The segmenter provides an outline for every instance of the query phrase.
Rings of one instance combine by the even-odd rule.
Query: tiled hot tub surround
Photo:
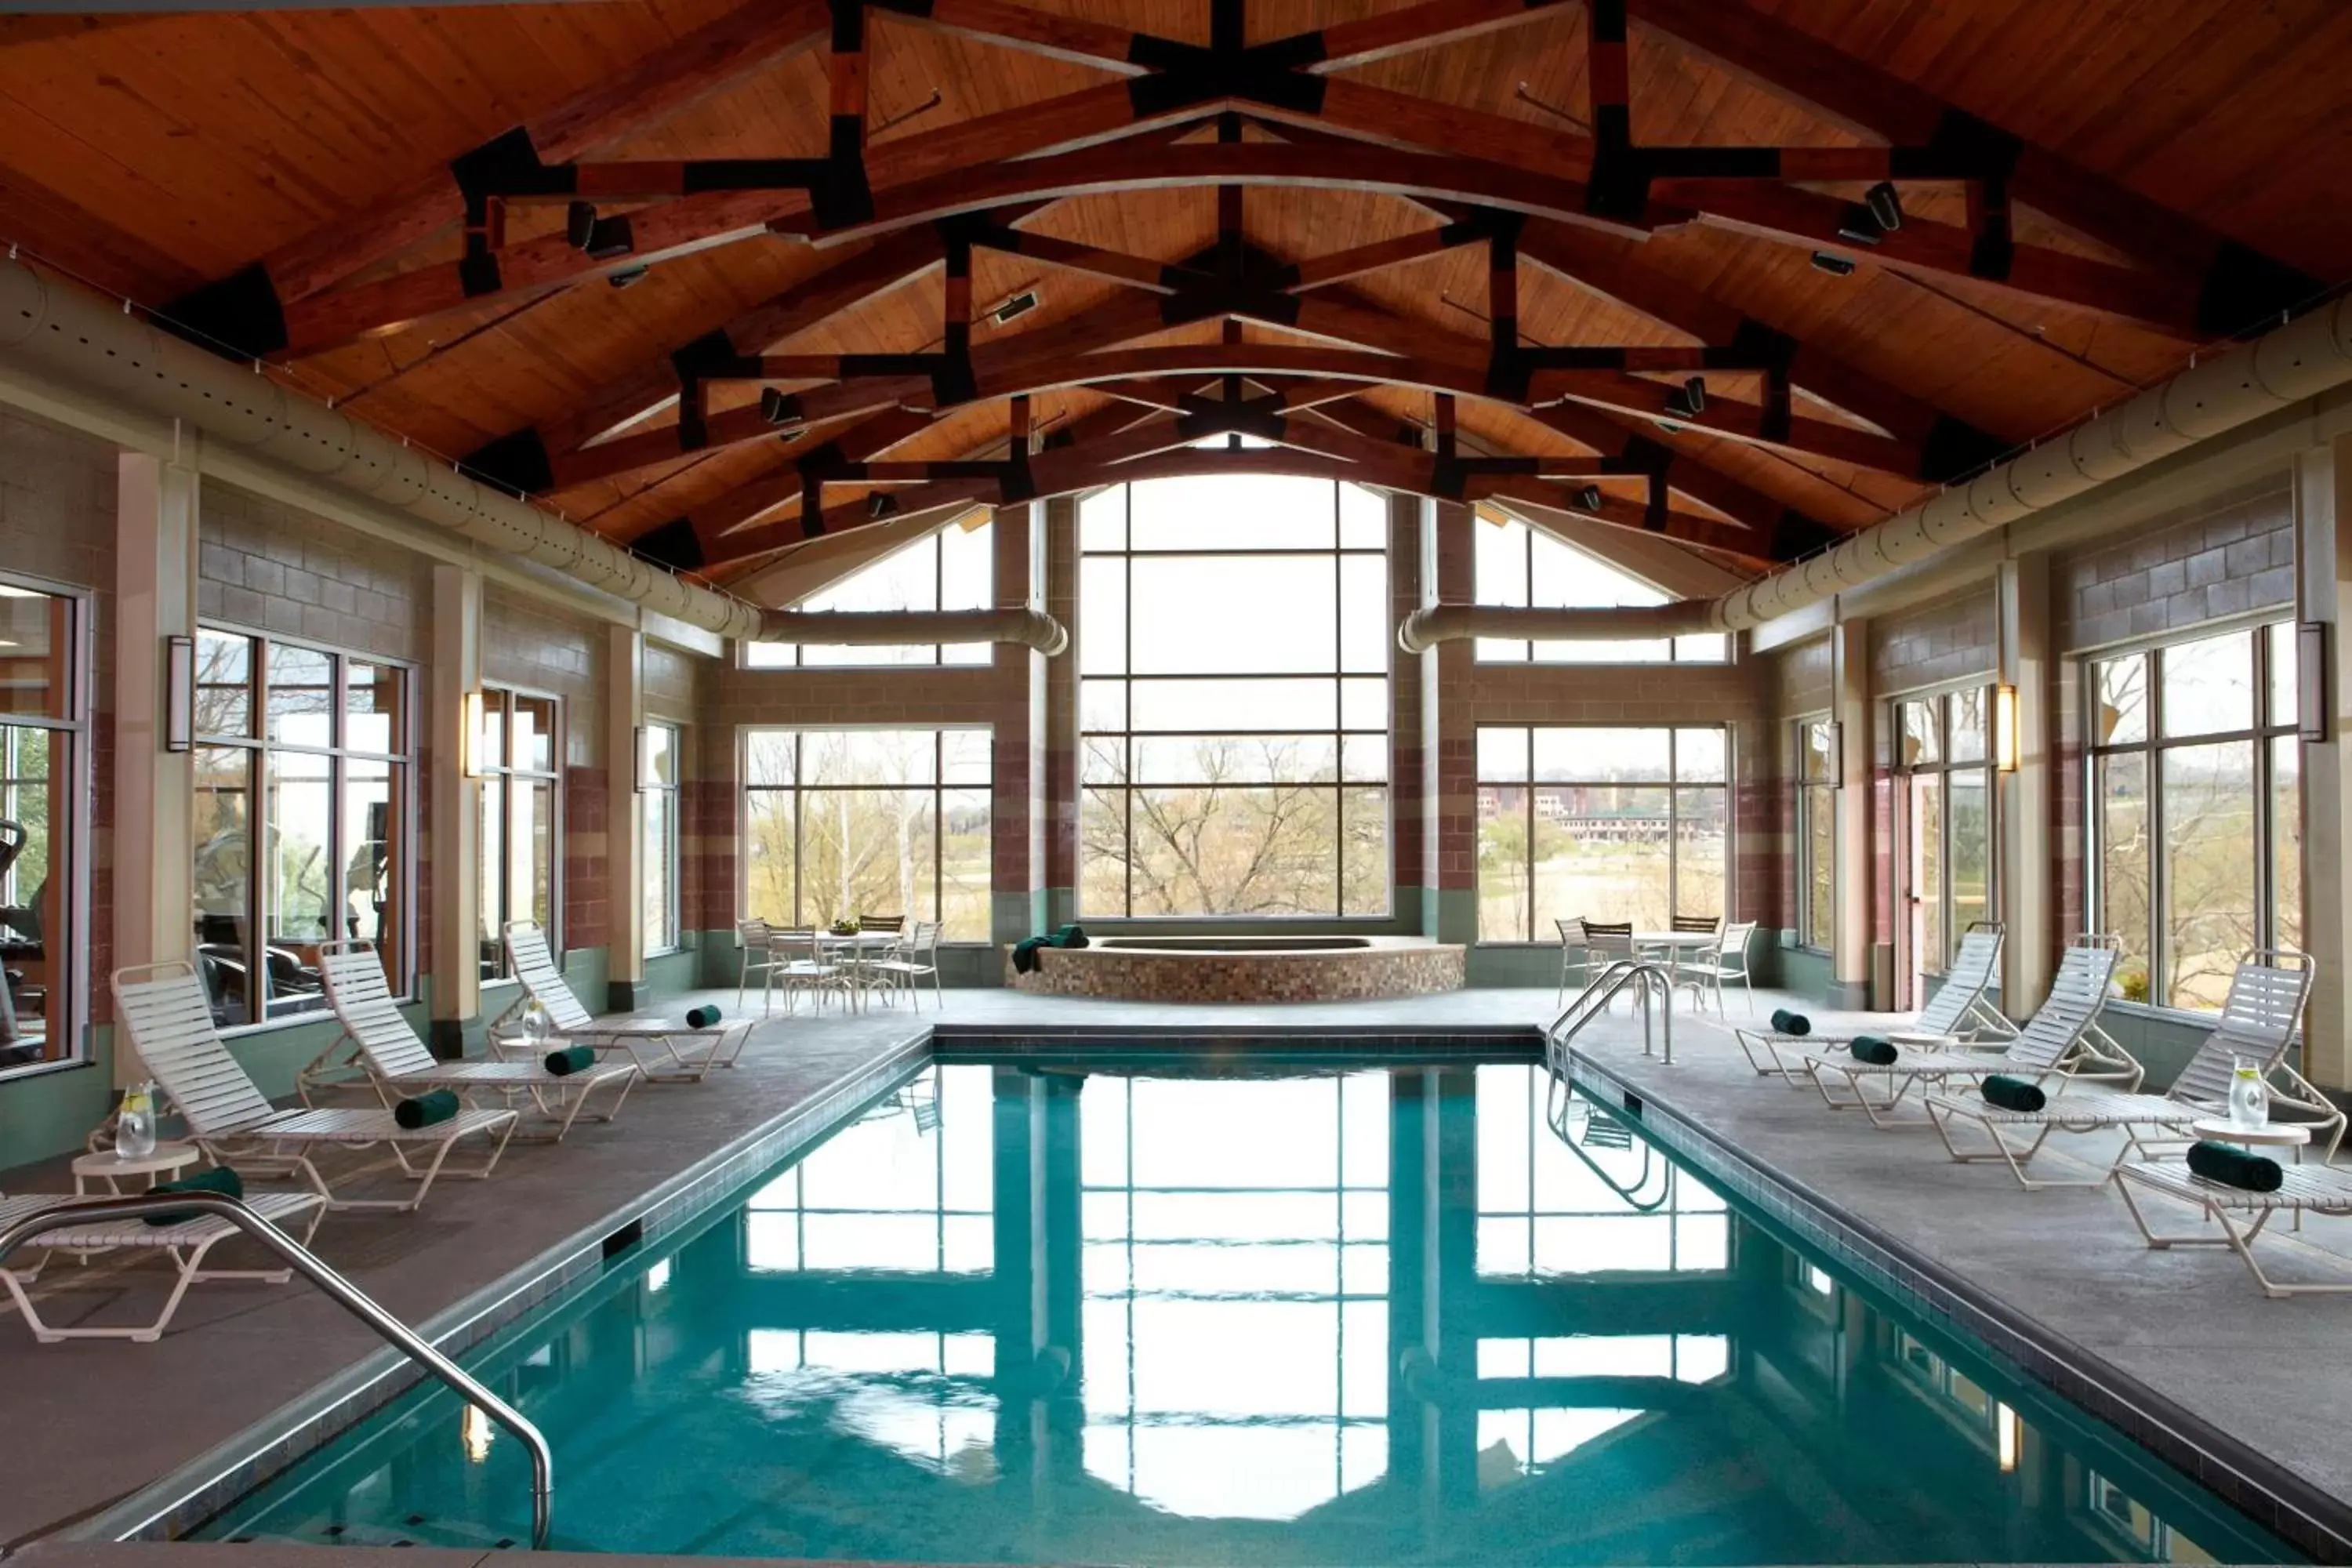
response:
[[[1933,1321],[1984,1347],[2023,1380],[2037,1383],[2128,1437],[2318,1563],[2352,1563],[2352,1509],[2131,1377],[1827,1199],[1786,1173],[1770,1168],[1587,1054],[1570,1051],[1570,1075],[1580,1092],[1643,1124],[1644,1135],[1725,1192],[1866,1279],[1914,1316]]]
[[[1176,1003],[1266,1003],[1373,1000],[1444,993],[1463,988],[1466,949],[1407,938],[1370,938],[1361,949],[1303,951],[1174,952],[1136,948],[1044,949],[1037,953],[1039,968],[1027,975],[1016,972],[1005,949],[1007,984],[1032,994]]]

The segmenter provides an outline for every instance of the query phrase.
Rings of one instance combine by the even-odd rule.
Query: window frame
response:
[[[1924,975],[1947,975],[1966,930],[1957,922],[1951,867],[1954,829],[1952,774],[1978,773],[1985,777],[1986,830],[1986,874],[1983,921],[2001,921],[2005,889],[2001,880],[2000,772],[1994,752],[1996,682],[1974,678],[1903,692],[1887,698],[1884,707],[1889,741],[1888,769],[1895,796],[1906,794],[1906,778],[1930,773],[1939,777],[1937,926],[1944,950],[1927,963],[1913,955],[1913,966]],[[1980,695],[1985,745],[1979,758],[1954,759],[1952,742],[1956,699],[1971,692]],[[1904,756],[1904,710],[1921,703],[1932,707],[1937,754],[1933,761],[1913,763]],[[1887,876],[1900,879],[1903,845],[1890,845]],[[1896,887],[1883,889],[1901,916]],[[1907,804],[1891,802],[1908,828]]]
[[[1475,846],[1482,819],[1477,802],[1488,790],[1518,789],[1524,792],[1523,810],[1528,857],[1523,930],[1528,934],[1516,938],[1475,937],[1475,946],[1557,948],[1559,938],[1544,936],[1535,926],[1536,893],[1533,859],[1536,795],[1548,788],[1618,787],[1664,790],[1668,799],[1666,885],[1671,920],[1679,891],[1681,795],[1685,789],[1719,791],[1723,806],[1723,918],[1727,925],[1737,903],[1738,824],[1733,791],[1737,772],[1735,725],[1727,721],[1643,723],[1478,723],[1474,729],[1474,756],[1483,751],[1475,738],[1490,731],[1517,731],[1528,737],[1532,775],[1533,737],[1538,731],[1655,731],[1667,736],[1668,776],[1661,781],[1527,780],[1497,781],[1482,777],[1473,765],[1474,901],[1482,921],[1485,903]],[[1724,775],[1720,780],[1685,781],[1679,774],[1678,733],[1683,731],[1713,731],[1723,739]]]
[[[2273,627],[2285,626],[2293,647],[2293,612],[2272,608],[2079,654],[2084,734],[2081,763],[2084,904],[2089,930],[2110,931],[2105,870],[2105,824],[2098,773],[2103,759],[2135,755],[2144,759],[2147,849],[2147,998],[2136,1001],[2121,995],[2122,976],[2116,980],[2114,1004],[2188,1020],[2210,1021],[2215,1012],[2179,1005],[2168,999],[2170,980],[2162,933],[2169,917],[2170,879],[2163,848],[2167,826],[2161,763],[2167,751],[2235,743],[2251,747],[2255,948],[2278,946],[2274,747],[2283,740],[2295,742],[2297,800],[2306,774],[2296,720],[2279,721],[2274,710]],[[2163,733],[2164,650],[2231,636],[2248,639],[2252,727],[2175,736]],[[2141,660],[2145,732],[2137,741],[2103,742],[2095,739],[2099,706],[2098,669],[2126,659]],[[2298,896],[2308,894],[2298,870]]]
[[[1349,559],[1378,559],[1385,584],[1383,623],[1396,585],[1392,540],[1385,520],[1378,545],[1349,543],[1343,488],[1353,481],[1331,479],[1332,542],[1328,547],[1287,545],[1255,550],[1229,544],[1183,548],[1136,548],[1133,482],[1087,492],[1080,504],[1094,502],[1113,489],[1124,498],[1118,548],[1091,545],[1078,530],[1078,615],[1085,617],[1084,563],[1090,560],[1119,563],[1121,649],[1118,671],[1091,674],[1079,668],[1076,795],[1082,827],[1090,795],[1116,795],[1126,853],[1118,909],[1091,910],[1084,902],[1085,876],[1072,893],[1080,917],[1101,925],[1384,924],[1396,919],[1394,731],[1396,674],[1393,644],[1383,637],[1383,662],[1377,672],[1348,668],[1346,605]],[[1181,788],[1138,778],[1136,762],[1138,741],[1212,741],[1254,737],[1329,740],[1335,766],[1328,786],[1333,793],[1331,909],[1326,911],[1137,913],[1135,796],[1156,789]],[[1135,669],[1135,561],[1235,558],[1330,560],[1333,563],[1333,649],[1328,670],[1189,673]],[[1261,728],[1234,725],[1214,731],[1137,729],[1134,689],[1140,683],[1326,681],[1334,688],[1333,726]],[[1381,794],[1381,892],[1379,909],[1349,912],[1348,858],[1350,791],[1378,790]],[[1083,688],[1088,684],[1120,687],[1123,723],[1113,728],[1089,728]],[[1380,726],[1375,730],[1349,724],[1348,681],[1379,681],[1381,696]],[[1087,783],[1088,746],[1093,741],[1117,744],[1120,775],[1111,782]],[[1370,743],[1381,763],[1377,778],[1349,776],[1349,741]],[[1263,788],[1324,788],[1322,781],[1283,778]],[[1357,485],[1383,508],[1387,494],[1368,485]]]
[[[1833,950],[1835,938],[1838,838],[1835,821],[1838,790],[1835,748],[1839,744],[1833,715],[1825,710],[1791,720],[1795,765],[1792,777],[1793,843],[1792,861],[1796,874],[1796,946],[1801,950],[1828,956]],[[1830,879],[1829,930],[1817,929],[1811,900],[1815,866],[1812,844],[1813,814],[1818,810],[1829,816]],[[1830,731],[1829,762],[1822,777],[1811,776],[1808,771],[1814,753],[1809,742],[1817,729]]]
[[[1580,659],[1535,657],[1535,644],[1542,639],[1480,637],[1474,639],[1473,663],[1482,666],[1577,668],[1580,668],[1727,667],[1736,661],[1735,640],[1728,633],[1702,633],[1608,639],[1616,642],[1664,642],[1666,655],[1662,658]],[[1489,597],[1478,585],[1478,565],[1485,551],[1474,548],[1472,563],[1473,602],[1479,605],[1512,608],[1529,607],[1534,597],[1534,579],[1538,541],[1582,557],[1654,594],[1651,604],[1664,605],[1673,596],[1623,565],[1552,533],[1526,519],[1490,506],[1477,508],[1473,526],[1517,527],[1522,533],[1517,595]],[[1696,637],[1713,637],[1722,649],[1716,657],[1685,656],[1682,644]],[[1517,654],[1496,651],[1516,647]]]
[[[95,683],[96,591],[19,572],[0,569],[0,584],[65,603],[68,607],[69,633],[65,668],[68,689],[64,718],[13,713],[0,714],[0,723],[69,736],[69,763],[62,777],[51,765],[52,856],[60,841],[68,857],[68,872],[60,891],[62,924],[74,952],[89,952],[94,815],[96,803],[92,711]],[[47,987],[52,1011],[62,997],[64,1018],[55,1028],[58,1053],[44,1059],[0,1067],[0,1085],[91,1065],[93,977],[88,963],[65,964]],[[57,803],[62,798],[71,803],[64,834],[55,832]],[[45,1014],[45,1026],[58,1022]]]
[[[665,956],[683,951],[682,837],[680,816],[683,780],[680,776],[687,727],[682,723],[649,715],[637,740],[636,790],[639,795],[665,796],[663,843],[656,847],[648,843],[650,823],[641,809],[639,824],[639,849],[641,857],[657,851],[666,873],[666,916],[669,942],[657,945],[649,928],[641,937],[641,956],[647,958]],[[668,732],[672,775],[667,782],[657,779],[646,760],[655,731]]]
[[[989,797],[989,891],[992,908],[994,853],[999,828],[995,815],[995,728],[991,722],[955,723],[758,724],[738,726],[736,737],[737,777],[735,802],[737,843],[745,847],[736,856],[735,908],[748,914],[751,908],[751,805],[755,792],[784,794],[792,797],[793,838],[793,920],[781,923],[814,925],[814,919],[801,919],[806,863],[804,795],[898,789],[927,791],[930,796],[934,820],[931,864],[933,918],[940,923],[940,947],[983,948],[994,943],[993,931],[978,938],[949,936],[946,927],[944,863],[947,840],[945,798],[950,793],[980,792]],[[932,739],[933,764],[930,783],[919,785],[856,784],[812,785],[803,782],[803,738],[811,733],[827,734],[856,731],[927,733]],[[946,779],[946,737],[951,733],[974,733],[987,738],[990,778],[986,784],[949,783]],[[754,735],[791,735],[793,745],[793,781],[787,784],[755,784],[751,782],[750,752]],[[917,915],[908,909],[909,928]]]
[[[341,807],[352,762],[383,763],[394,780],[387,797],[400,807],[405,830],[398,864],[387,864],[387,878],[397,878],[405,890],[394,931],[401,973],[387,978],[394,1000],[406,1005],[421,1000],[418,937],[422,917],[418,903],[421,833],[420,667],[411,660],[254,627],[222,618],[199,618],[194,631],[200,646],[205,633],[245,640],[252,649],[247,681],[249,721],[247,735],[228,735],[191,728],[193,754],[208,750],[237,751],[246,753],[247,832],[246,903],[256,940],[267,944],[267,929],[275,912],[267,904],[263,857],[254,852],[264,825],[260,811],[273,754],[327,758],[329,792],[331,802],[330,862],[340,870],[350,859]],[[333,741],[324,748],[271,740],[268,734],[269,649],[273,646],[301,649],[331,660]],[[354,662],[397,672],[401,681],[400,716],[387,752],[356,751],[348,743],[348,667]],[[264,996],[259,1018],[218,1027],[224,1037],[233,1038],[329,1020],[332,1014],[323,1007],[270,1016]],[[248,988],[247,1013],[256,1000]]]
[[[516,778],[550,784],[550,908],[544,930],[550,952],[562,961],[565,902],[566,768],[569,717],[565,700],[559,692],[487,679],[479,686],[488,719],[488,698],[497,693],[509,700],[499,709],[505,729],[495,763],[482,756],[478,736],[468,740],[475,749],[473,782],[478,785],[475,805],[478,816],[489,786],[496,782],[504,795],[502,846],[512,828],[513,783]],[[478,904],[483,889],[494,874],[498,879],[499,917],[495,928],[478,938],[498,952],[501,973],[479,976],[482,988],[519,984],[511,973],[505,973],[504,925],[517,919],[510,883],[511,853],[501,853],[495,865],[478,841]],[[549,731],[550,770],[520,769],[512,765],[515,698],[550,703],[553,719]]]
[[[989,644],[909,643],[863,647],[863,656],[837,661],[810,662],[803,655],[808,647],[844,647],[740,637],[735,646],[738,668],[763,672],[867,671],[880,669],[988,670],[994,665],[994,647]],[[986,609],[996,604],[994,509],[981,507],[961,513],[851,570],[812,595],[798,608],[825,612],[815,603],[866,573],[919,549],[931,551],[931,605],[913,607],[915,613],[939,613],[948,605],[949,577],[944,535],[976,513],[983,520],[966,531],[976,533],[987,529],[989,580],[977,605],[952,605],[955,610]],[[891,659],[870,657],[887,648],[927,649],[929,658]],[[770,661],[755,658],[756,647],[783,649],[791,657]],[[950,660],[945,652],[950,647],[978,649],[978,657]]]

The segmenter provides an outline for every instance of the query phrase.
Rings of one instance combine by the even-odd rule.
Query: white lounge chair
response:
[[[2018,1031],[1985,997],[1996,975],[2005,934],[2000,922],[1975,922],[1967,931],[1943,984],[1909,1023],[1875,1032],[1901,1048],[1917,1050],[2001,1045],[2015,1037]],[[1796,1036],[1769,1028],[1734,1027],[1735,1038],[1759,1076],[1780,1076],[1793,1088],[1804,1083],[1803,1057],[1829,1045],[1850,1045],[1853,1034]],[[1794,1063],[1780,1054],[1785,1049],[1799,1058]]]
[[[1998,1051],[1956,1049],[1941,1045],[1898,1047],[1895,1063],[1874,1064],[1854,1059],[1848,1049],[1809,1052],[1804,1058],[1804,1072],[1832,1109],[1860,1109],[1881,1129],[1927,1124],[1926,1119],[1894,1114],[1916,1085],[1942,1086],[1955,1079],[1978,1082],[2000,1073],[2040,1081],[2057,1075],[2123,1076],[2136,1088],[2141,1068],[2096,1030],[2095,1021],[2106,997],[2117,956],[2116,948],[2104,944],[2069,947],[2044,1002],[2016,1037]]]
[[[2352,1292],[2352,1281],[2320,1283],[2280,1283],[2271,1279],[2254,1255],[2252,1245],[2273,1216],[2284,1214],[2299,1222],[2302,1215],[2352,1216],[2352,1172],[2325,1164],[2282,1164],[2282,1184],[2276,1192],[2256,1192],[2207,1180],[2176,1160],[2126,1163],[2116,1171],[2116,1184],[2149,1247],[2158,1250],[2182,1247],[2227,1246],[2239,1254],[2267,1297]],[[2197,1207],[2203,1218],[2220,1225],[2221,1235],[2166,1233],[2154,1227],[2137,1194],[2155,1193]]]
[[[96,1220],[47,1231],[12,1256],[37,1258],[37,1262],[0,1264],[0,1279],[40,1343],[56,1343],[76,1339],[124,1339],[152,1343],[168,1329],[188,1288],[196,1282],[226,1279],[252,1279],[281,1284],[289,1280],[290,1270],[225,1270],[203,1268],[204,1260],[214,1246],[240,1234],[237,1226],[224,1218],[199,1215],[170,1226],[151,1226],[142,1219]],[[173,1286],[156,1319],[145,1327],[56,1327],[40,1317],[32,1290],[54,1252],[64,1250],[82,1255],[121,1249],[161,1250],[168,1256],[177,1272]],[[327,1201],[316,1193],[276,1193],[251,1196],[243,1201],[255,1214],[283,1229],[301,1221],[298,1239],[308,1244],[325,1211]],[[58,1204],[73,1204],[74,1198],[47,1194],[26,1194],[0,1201],[0,1228]]]
[[[648,1081],[699,1082],[713,1067],[733,1068],[751,1028],[748,1019],[728,1022],[714,1029],[699,1030],[663,1017],[595,1018],[572,993],[555,966],[543,930],[531,921],[516,921],[504,928],[504,942],[509,968],[521,985],[521,994],[490,1026],[494,1046],[505,1056],[518,1048],[515,1038],[499,1033],[534,999],[548,1012],[553,1028],[546,1043],[584,1045],[600,1052],[625,1055]]]
[[[510,1100],[525,1093],[552,1131],[520,1132],[521,1137],[560,1142],[601,1089],[611,1091],[602,1111],[590,1120],[613,1121],[640,1075],[634,1063],[603,1063],[572,1074],[552,1074],[542,1062],[499,1059],[443,1062],[435,1058],[401,1015],[388,987],[381,961],[372,943],[352,941],[323,946],[320,963],[326,996],[345,1032],[297,1079],[307,1105],[310,1089],[357,1063],[388,1108],[403,1094],[446,1088],[468,1098],[489,1091]]]
[[[2303,954],[2264,951],[2237,966],[2219,1022],[2167,1092],[2159,1095],[2068,1083],[2039,1111],[2011,1110],[1973,1097],[1941,1092],[1928,1096],[1927,1109],[1955,1161],[2004,1161],[2026,1187],[2105,1185],[2114,1170],[2132,1155],[2147,1153],[2147,1144],[2194,1142],[2189,1124],[2200,1117],[2225,1115],[2234,1062],[2242,1058],[2284,1083],[2272,1085],[2272,1103],[2300,1113],[2294,1118],[2330,1129],[2323,1160],[2331,1159],[2345,1129],[2345,1115],[2284,1063],[2310,992],[2311,966]],[[2053,1131],[2086,1133],[2118,1129],[2125,1138],[2114,1157],[2095,1179],[2036,1180],[2026,1169]],[[1954,1126],[1965,1122],[1980,1126],[1990,1147],[1963,1150],[1953,1139]],[[2003,1129],[2032,1134],[2031,1142],[2014,1143]]]
[[[451,1119],[415,1129],[402,1128],[390,1109],[275,1109],[227,1050],[214,1027],[208,999],[194,967],[183,961],[119,969],[110,983],[118,1015],[138,1055],[187,1123],[189,1138],[213,1161],[247,1173],[300,1176],[333,1208],[412,1211],[421,1205],[456,1144],[469,1138],[491,1141],[490,1153],[478,1166],[446,1169],[450,1176],[481,1180],[492,1173],[520,1119],[513,1110],[462,1109]],[[358,1148],[388,1145],[404,1173],[420,1184],[406,1201],[338,1199],[310,1155],[325,1147]],[[421,1167],[410,1158],[417,1149],[430,1152]]]

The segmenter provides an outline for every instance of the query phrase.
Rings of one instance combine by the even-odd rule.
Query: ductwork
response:
[[[1417,611],[1400,624],[1399,642],[1408,652],[1462,637],[1497,637],[1554,640],[1603,640],[1753,628],[2022,520],[2220,435],[2352,381],[2352,294],[2310,311],[2258,340],[2210,358],[1963,484],[1857,532],[1816,556],[1717,597],[1638,609],[1564,608],[1534,611],[1444,604]]]
[[[0,353],[46,377],[110,397],[142,414],[200,430],[208,437],[499,552],[541,563],[594,589],[727,637],[859,643],[1005,641],[1058,653],[1069,640],[1057,621],[1036,611],[813,617],[770,610],[682,580],[588,531],[462,474],[447,462],[418,451],[250,368],[222,360],[68,282],[9,258],[0,261]],[[812,619],[824,625],[822,635],[796,628]]]
[[[1050,614],[1028,607],[983,610],[929,612],[901,611],[834,612],[765,611],[761,634],[765,639],[810,645],[873,646],[926,643],[992,643],[1025,646],[1050,658],[1065,652],[1070,639],[1065,626]]]
[[[1409,614],[1400,625],[1396,640],[1406,653],[1420,653],[1441,643],[1481,637],[1542,640],[1638,640],[1709,632],[1715,629],[1707,617],[1711,601],[1693,599],[1650,606],[1550,609],[1450,604],[1427,606]]]

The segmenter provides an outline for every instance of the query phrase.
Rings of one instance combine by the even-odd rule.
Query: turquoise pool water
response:
[[[1246,1072],[974,1064],[935,1065],[684,1237],[613,1261],[603,1279],[486,1351],[478,1370],[546,1430],[556,1450],[555,1545],[604,1551],[951,1563],[1971,1563],[2294,1560],[2279,1543],[2125,1442],[1798,1249],[1581,1100],[1554,1129],[1539,1069],[1521,1064]],[[437,1394],[401,1404],[210,1524],[205,1537],[464,1546],[527,1539],[526,1470],[511,1440]]]

